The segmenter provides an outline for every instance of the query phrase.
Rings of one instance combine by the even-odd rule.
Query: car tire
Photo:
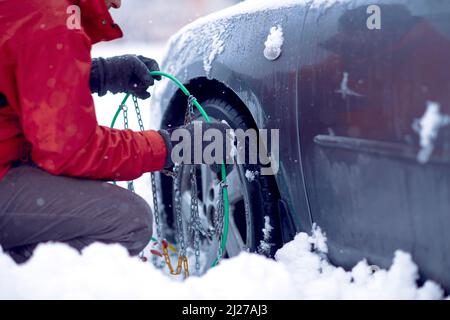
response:
[[[233,217],[234,223],[245,242],[245,246],[248,251],[263,254],[269,257],[273,257],[276,251],[282,244],[278,204],[279,194],[275,180],[273,176],[269,176],[255,175],[254,179],[240,179],[244,199],[243,204],[236,203],[231,205],[230,213]],[[234,129],[241,129],[246,130],[254,127],[252,119],[222,99],[209,99],[200,102],[202,106],[213,121],[225,121]],[[165,211],[165,222],[170,230],[169,234],[173,235],[176,228],[176,223],[174,223],[173,209],[173,179],[165,176],[161,176],[161,184],[163,192],[162,197],[164,207],[170,209]],[[259,172],[260,165],[246,165],[236,165],[230,175],[237,169],[240,177],[247,172]],[[270,239],[264,239],[264,230],[266,227],[266,220],[272,228],[270,231]],[[234,256],[238,254],[235,250],[229,250],[227,245],[226,257]],[[176,241],[175,236],[171,240]],[[262,246],[263,243],[267,244]]]

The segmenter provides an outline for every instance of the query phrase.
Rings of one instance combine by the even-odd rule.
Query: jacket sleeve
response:
[[[145,173],[163,169],[167,151],[163,139],[157,131],[135,132],[128,130],[116,130],[99,126],[96,119],[94,104],[89,85],[91,62],[90,52],[91,46],[90,40],[82,30],[71,30],[62,27],[57,31],[28,43],[18,50],[17,58],[16,78],[19,96],[22,125],[25,137],[32,145],[32,159],[41,168],[53,174],[104,180],[127,180],[134,179]]]

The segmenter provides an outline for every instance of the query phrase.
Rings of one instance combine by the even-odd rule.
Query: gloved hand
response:
[[[175,130],[184,129],[189,133],[191,150],[191,163],[178,163],[181,164],[194,164],[195,157],[194,156],[195,148],[194,150],[195,141],[201,141],[201,146],[202,164],[206,164],[210,165],[211,170],[217,173],[221,173],[221,164],[226,163],[227,174],[233,169],[232,149],[234,145],[234,136],[231,128],[228,124],[222,123],[206,123],[198,121],[194,121],[194,122],[175,129],[163,130],[158,130],[165,142],[167,149],[167,157],[165,166],[166,170],[171,168],[175,165],[171,156],[172,151],[176,146],[184,141],[184,134],[182,138],[176,137],[178,141],[173,142],[171,138]],[[212,163],[205,163],[203,156],[205,148],[213,143],[213,141],[203,141],[204,133],[210,129],[216,129],[222,137],[221,154],[219,153],[217,157],[220,161]],[[199,135],[196,138],[195,134]]]
[[[154,79],[161,80],[160,76],[153,78],[149,73],[152,71],[159,71],[159,66],[156,61],[142,56],[130,55],[124,55],[110,58],[96,58],[92,60],[92,65],[90,79],[90,88],[93,93],[98,93],[99,96],[104,96],[109,91],[113,93],[129,93],[134,95],[141,99],[147,99],[151,96],[147,91],[150,86],[154,85]]]

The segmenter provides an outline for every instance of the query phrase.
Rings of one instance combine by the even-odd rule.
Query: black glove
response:
[[[109,91],[113,93],[129,93],[134,95],[141,99],[147,99],[151,96],[147,91],[150,86],[154,85],[154,79],[161,80],[161,76],[153,77],[149,74],[152,71],[159,71],[158,63],[154,60],[142,56],[130,55],[125,55],[121,56],[108,58],[97,58],[92,60],[92,65],[90,79],[90,88],[93,93],[98,93],[99,96],[104,96]]]
[[[174,164],[171,154],[174,147],[183,142],[183,138],[176,142],[172,142],[171,138],[174,131],[178,129],[185,129],[189,132],[191,141],[190,140],[191,150],[191,163],[187,164],[194,164],[194,139],[199,139],[202,143],[201,151],[202,153],[202,163],[205,164],[205,159],[203,159],[203,152],[207,146],[213,143],[213,141],[203,141],[202,137],[207,130],[212,129],[218,130],[222,136],[222,154],[217,156],[222,160],[218,163],[209,163],[211,170],[217,173],[221,173],[221,164],[226,163],[227,174],[233,169],[232,149],[234,145],[234,137],[231,132],[233,131],[230,126],[224,123],[206,123],[197,121],[178,128],[166,130],[159,130],[159,132],[163,138],[167,148],[167,155],[165,169],[173,168]],[[201,137],[195,137],[195,133],[201,130]],[[195,126],[198,126],[196,131],[194,130]],[[228,143],[228,150],[227,147],[227,141]],[[184,162],[179,164],[185,164]]]

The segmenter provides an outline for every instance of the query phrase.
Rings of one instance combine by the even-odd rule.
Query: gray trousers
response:
[[[152,235],[152,215],[150,207],[145,200],[129,191],[105,182],[55,176],[29,165],[20,165],[12,168],[0,182],[0,245],[18,264],[27,261],[37,244],[45,242],[63,242],[80,251],[85,247],[95,242],[109,243],[118,243],[126,247],[131,255],[136,255],[143,250],[150,240]]]

